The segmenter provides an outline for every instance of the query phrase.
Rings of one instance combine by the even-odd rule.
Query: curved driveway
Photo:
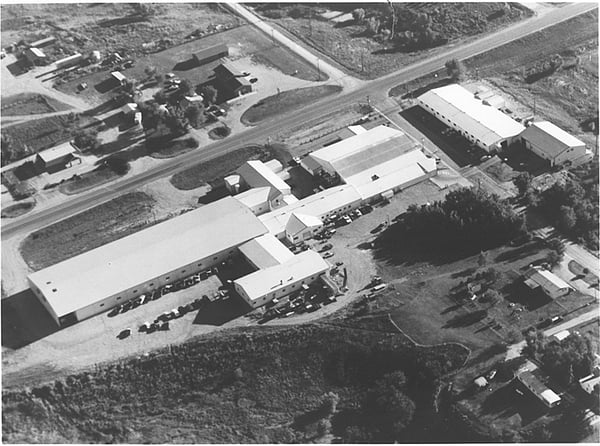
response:
[[[272,138],[285,129],[289,129],[316,116],[323,115],[349,103],[366,100],[366,96],[380,97],[392,87],[436,70],[441,69],[449,58],[465,59],[486,51],[596,8],[596,3],[575,3],[569,4],[540,16],[526,20],[508,28],[435,56],[423,60],[376,80],[366,83],[360,88],[331,98],[327,98],[303,108],[269,119],[259,126],[252,128],[233,136],[222,142],[214,143],[165,162],[161,165],[140,174],[132,176],[67,200],[62,205],[30,213],[15,221],[2,225],[2,237],[6,238],[18,233],[29,232],[43,227],[109,200],[125,192],[131,191],[149,182],[184,170],[194,163],[202,162],[251,143],[265,143],[268,137]]]

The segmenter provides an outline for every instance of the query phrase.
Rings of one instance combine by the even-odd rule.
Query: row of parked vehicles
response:
[[[130,310],[158,299],[166,294],[190,287],[207,278],[214,272],[210,269],[194,275],[193,275],[175,282],[171,284],[167,284],[157,289],[146,294],[143,294],[124,303],[113,308],[108,314],[109,317],[113,317],[121,313],[124,313]]]
[[[266,322],[277,317],[282,318],[289,317],[295,314],[308,313],[319,310],[324,305],[329,305],[337,300],[335,296],[328,295],[329,288],[324,285],[321,288],[309,294],[305,291],[284,301],[273,299],[267,306],[267,310],[263,315],[262,323]]]

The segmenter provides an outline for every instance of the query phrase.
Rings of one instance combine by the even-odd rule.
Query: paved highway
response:
[[[373,98],[383,98],[390,88],[442,68],[446,60],[453,58],[465,59],[593,9],[597,7],[595,3],[576,3],[563,6],[538,17],[534,17],[507,28],[474,41],[446,51],[408,66],[388,75],[368,83],[364,86],[332,98],[327,98],[298,110],[271,119],[258,126],[230,137],[224,141],[211,144],[168,161],[143,173],[116,181],[107,186],[90,191],[65,200],[63,204],[28,214],[17,220],[2,225],[1,235],[4,239],[20,233],[28,233],[63,219],[109,200],[123,193],[131,191],[149,182],[181,171],[196,163],[208,160],[226,152],[254,143],[265,143],[268,137],[273,137],[283,130],[292,128],[317,116],[326,114],[352,102],[365,101],[367,95]]]

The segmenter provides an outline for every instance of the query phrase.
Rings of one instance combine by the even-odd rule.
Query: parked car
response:
[[[159,326],[159,330],[164,331],[166,331],[170,329],[169,323],[170,322],[166,321]]]
[[[327,251],[333,248],[332,244],[328,243],[327,243],[321,247],[320,250],[321,251]]]
[[[250,78],[249,81],[252,84],[256,83],[258,80],[255,76],[254,78]]]
[[[329,258],[334,256],[333,252],[330,251],[326,252],[323,256],[324,259]]]
[[[140,326],[139,329],[140,332],[144,332],[148,330],[151,324],[148,322],[146,322]]]
[[[120,313],[120,312],[122,309],[122,307],[120,305],[115,307],[108,313],[108,317],[113,317]]]
[[[124,339],[130,336],[131,334],[131,329],[129,328],[127,328],[123,330],[116,336],[120,339]]]
[[[165,76],[166,79],[170,79],[175,77],[175,74],[170,72],[171,73],[166,73]]]

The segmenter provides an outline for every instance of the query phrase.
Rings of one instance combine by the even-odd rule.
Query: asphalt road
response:
[[[384,98],[390,88],[442,68],[446,60],[453,58],[465,59],[499,46],[557,23],[596,8],[596,3],[573,3],[553,10],[539,17],[534,17],[507,28],[474,41],[457,47],[418,62],[371,82],[360,88],[316,103],[269,120],[258,126],[232,136],[225,140],[211,144],[168,161],[141,174],[135,175],[66,200],[63,204],[31,213],[17,220],[2,225],[1,234],[2,238],[7,238],[20,233],[26,233],[39,229],[109,200],[123,193],[131,191],[149,182],[181,171],[196,163],[208,160],[219,155],[253,143],[265,143],[268,137],[274,137],[283,130],[292,128],[316,116],[327,114],[349,103],[360,101],[364,102],[368,96],[375,100]]]

